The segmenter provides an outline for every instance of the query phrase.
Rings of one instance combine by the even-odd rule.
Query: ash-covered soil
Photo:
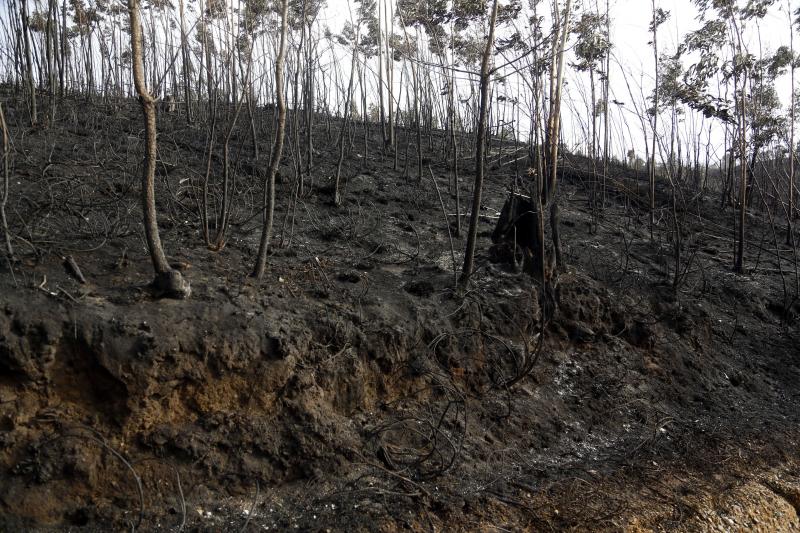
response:
[[[32,128],[12,109],[10,124],[14,151],[9,216],[20,263],[0,272],[0,530],[193,530],[305,531],[800,530],[798,279],[796,256],[764,214],[754,210],[749,220],[748,273],[732,273],[732,209],[721,210],[716,195],[694,196],[681,212],[682,246],[679,286],[674,290],[673,234],[667,188],[663,188],[656,232],[651,242],[646,213],[614,191],[635,188],[635,173],[613,167],[608,205],[600,216],[589,208],[585,161],[567,155],[561,174],[561,229],[567,267],[557,276],[555,314],[542,331],[537,285],[502,261],[489,238],[515,173],[526,173],[512,144],[492,144],[475,273],[466,295],[455,292],[449,236],[428,164],[437,180],[449,213],[456,212],[449,168],[441,163],[446,136],[423,137],[425,174],[417,180],[415,147],[400,130],[397,170],[392,153],[381,154],[378,127],[370,126],[367,154],[359,124],[345,163],[343,205],[331,203],[338,127],[321,119],[315,131],[315,165],[299,189],[291,144],[280,172],[275,234],[267,274],[261,284],[249,279],[259,238],[261,185],[266,161],[254,163],[248,126],[234,132],[231,143],[235,196],[226,247],[209,251],[200,232],[197,186],[205,175],[206,130],[161,116],[157,189],[162,237],[168,256],[192,284],[191,299],[163,300],[148,287],[153,275],[144,244],[138,195],[143,138],[138,110],[132,102],[114,105],[74,100],[59,108],[59,121],[50,128]],[[462,207],[470,202],[473,159],[460,162]],[[256,117],[261,153],[268,154],[272,120],[269,114]],[[212,161],[211,195],[218,198],[223,165],[219,146]],[[63,267],[66,256],[74,258],[88,282],[82,285]],[[454,235],[455,263],[460,268],[465,239]],[[526,363],[534,363],[530,375],[517,379]]]

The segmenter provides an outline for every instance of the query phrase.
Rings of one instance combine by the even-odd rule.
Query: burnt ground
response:
[[[567,267],[558,275],[556,315],[547,323],[541,346],[538,290],[530,277],[499,261],[489,238],[515,169],[511,146],[493,147],[479,235],[476,272],[465,296],[453,291],[452,258],[441,208],[430,175],[418,182],[413,164],[404,174],[405,138],[401,131],[399,169],[380,153],[376,128],[365,158],[360,127],[345,165],[344,205],[332,206],[336,127],[317,126],[316,165],[296,204],[289,201],[294,188],[291,146],[280,173],[274,244],[263,283],[249,281],[260,229],[261,164],[253,166],[247,128],[232,137],[237,192],[228,243],[220,252],[207,249],[201,236],[194,186],[205,172],[205,131],[168,116],[160,120],[159,221],[166,252],[189,280],[194,294],[186,301],[161,299],[148,287],[153,273],[144,245],[137,194],[143,134],[138,109],[129,101],[116,106],[65,101],[53,128],[31,128],[9,101],[14,149],[9,214],[20,263],[0,273],[0,530],[223,530],[391,531],[628,530],[799,530],[800,489],[797,261],[762,212],[749,217],[748,273],[732,273],[732,209],[720,210],[715,194],[694,198],[681,213],[684,235],[680,285],[674,290],[669,201],[663,197],[652,242],[645,213],[613,191],[636,188],[633,173],[613,167],[609,205],[598,218],[587,207],[587,183],[580,158],[565,157],[561,190],[562,232]],[[449,211],[455,211],[438,137],[423,142]],[[468,206],[472,161],[462,160],[461,202]],[[65,256],[73,256],[88,282],[80,285],[62,266]],[[271,119],[260,118],[262,153],[268,154]],[[530,359],[537,360],[530,375],[509,386]],[[218,185],[222,161],[213,160],[212,182]],[[455,238],[458,266],[464,240]]]

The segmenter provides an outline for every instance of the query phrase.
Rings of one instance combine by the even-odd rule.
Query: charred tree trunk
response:
[[[657,33],[658,24],[655,0],[652,0],[652,25],[651,29],[653,36],[652,44],[653,48],[655,71],[654,106],[654,110],[652,122],[652,144],[650,156],[649,175],[649,221],[650,239],[653,240],[653,236],[655,220],[655,179],[656,171],[655,167],[656,145],[658,106],[659,82],[658,48]]]
[[[32,56],[29,33],[30,33],[28,12],[27,5],[28,0],[21,0],[21,10],[22,30],[24,45],[24,50],[26,69],[26,80],[29,96],[30,113],[31,123],[35,125],[38,121],[36,93],[33,72]]]
[[[155,202],[154,182],[156,165],[157,141],[155,100],[146,88],[142,47],[142,32],[138,0],[128,0],[133,72],[134,81],[141,105],[145,127],[145,157],[142,178],[142,203],[144,218],[144,226],[146,241],[156,275],[154,286],[166,296],[181,298],[188,297],[191,292],[189,284],[178,271],[172,269],[166,259],[159,235]]]
[[[561,268],[563,264],[560,236],[558,229],[558,200],[557,196],[558,174],[558,157],[561,127],[561,103],[564,72],[564,61],[566,45],[569,34],[571,0],[567,0],[564,9],[563,21],[559,24],[560,38],[557,51],[557,58],[553,57],[553,62],[558,64],[555,79],[555,85],[551,87],[551,105],[546,142],[549,150],[548,173],[548,181],[545,191],[547,202],[550,206],[551,228],[551,234],[553,245],[553,250],[556,266]]]
[[[471,216],[469,224],[465,254],[462,272],[459,282],[461,289],[465,288],[473,271],[474,258],[476,243],[485,167],[484,162],[486,123],[489,95],[490,71],[490,64],[492,51],[494,44],[494,36],[498,7],[498,1],[494,0],[490,20],[488,37],[482,60],[480,79],[480,104],[478,120],[476,146],[476,169]]]
[[[9,195],[10,176],[9,171],[9,144],[8,133],[2,106],[0,102],[0,127],[2,136],[3,182],[0,198],[0,227],[3,231],[4,242],[6,250],[6,253],[9,264],[13,264],[14,260],[14,254],[5,209],[8,201]]]
[[[267,255],[273,225],[275,198],[275,179],[280,163],[283,148],[286,122],[286,104],[284,90],[284,64],[286,56],[286,44],[288,29],[288,8],[289,0],[283,0],[281,7],[281,30],[278,54],[275,64],[275,75],[276,101],[278,112],[277,126],[267,178],[265,190],[265,214],[257,259],[251,276],[257,279],[262,279],[266,269]]]

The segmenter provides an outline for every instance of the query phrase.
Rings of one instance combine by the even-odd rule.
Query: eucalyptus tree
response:
[[[142,174],[142,203],[144,218],[144,228],[146,241],[156,275],[154,282],[155,287],[167,296],[181,298],[187,297],[192,293],[189,284],[180,273],[169,265],[160,240],[155,202],[154,180],[156,167],[157,141],[155,99],[146,86],[143,55],[143,43],[139,0],[128,0],[132,64],[134,82],[141,106],[145,125],[145,156]]]
[[[2,136],[2,186],[0,189],[0,228],[3,232],[3,240],[8,263],[11,264],[14,262],[14,252],[7,220],[6,211],[6,206],[9,198],[10,176],[10,154],[8,129],[3,110],[2,103],[0,103],[0,136]]]
[[[652,142],[649,166],[649,221],[650,237],[653,241],[653,234],[655,219],[655,196],[656,164],[655,160],[657,143],[657,123],[659,103],[659,62],[658,39],[658,27],[668,19],[670,13],[660,8],[656,7],[656,0],[651,0],[652,16],[650,27],[652,38],[651,42],[653,50],[655,74],[655,85],[653,93],[653,108],[656,112],[652,113],[651,128],[652,126]]]
[[[658,135],[662,142],[658,144],[660,153],[666,152],[666,171],[671,179],[680,182],[682,178],[680,168],[680,156],[676,154],[676,146],[680,148],[680,143],[678,126],[679,118],[685,112],[681,104],[683,66],[680,49],[672,55],[660,55],[658,68],[659,82],[657,89],[658,94],[653,94],[652,98],[654,105],[648,112],[652,115],[668,112],[669,124],[668,146],[665,146],[664,135]]]
[[[384,67],[383,58],[385,54],[384,45],[385,40],[383,36],[384,19],[382,13],[383,0],[378,0],[376,3],[377,14],[376,19],[376,31],[378,82],[377,86],[379,97],[379,115],[384,152],[390,141],[389,132],[386,121],[384,95],[385,93],[384,87],[385,83],[384,78]]]
[[[364,152],[361,164],[366,164],[369,159],[368,149],[369,119],[369,108],[367,100],[367,93],[368,81],[366,77],[367,67],[371,58],[378,58],[378,71],[382,71],[380,63],[380,24],[377,14],[377,0],[361,0],[357,12],[360,20],[364,27],[358,44],[362,60],[359,64],[359,83],[361,95],[361,108],[363,120],[363,130]],[[378,79],[378,87],[380,87],[380,79]],[[379,73],[375,76],[380,78]],[[384,143],[386,139],[384,134]]]
[[[789,146],[789,170],[788,181],[789,213],[787,219],[787,243],[793,243],[793,233],[792,228],[793,222],[796,216],[794,183],[795,179],[795,159],[796,155],[795,136],[796,106],[796,99],[795,76],[797,67],[800,60],[795,52],[794,43],[794,36],[795,28],[800,26],[800,7],[792,13],[791,5],[793,1],[787,0],[787,13],[789,20],[790,44],[790,52],[792,59],[790,67],[790,100],[789,104],[790,114],[790,129],[788,142]]]
[[[416,152],[418,179],[421,180],[423,172],[422,161],[421,130],[422,126],[420,113],[421,81],[420,39],[418,34],[414,40],[409,39],[407,28],[412,27],[419,33],[419,26],[428,19],[423,13],[431,6],[442,6],[438,2],[430,3],[419,0],[410,0],[406,1],[400,0],[397,5],[395,13],[403,30],[402,35],[403,47],[394,47],[396,51],[402,50],[401,54],[404,60],[403,68],[408,67],[411,73],[413,90],[413,121],[416,131]],[[408,159],[409,137],[407,133],[406,138],[406,172],[408,168]]]
[[[739,163],[738,196],[738,211],[733,269],[740,273],[744,271],[745,239],[745,230],[749,179],[748,146],[754,147],[763,142],[757,137],[771,129],[770,120],[763,122],[753,114],[753,89],[763,92],[759,87],[764,65],[759,63],[747,47],[744,37],[745,28],[747,24],[764,18],[776,0],[750,0],[743,2],[736,0],[693,0],[700,12],[700,20],[707,21],[710,14],[716,15],[717,32],[726,36],[731,57],[721,65],[724,80],[732,83],[734,102],[729,104],[734,111],[735,128]],[[751,133],[751,142],[748,142],[748,131]],[[752,134],[756,134],[757,138],[753,139]],[[775,63],[774,68],[781,68]]]
[[[341,33],[335,37],[340,45],[351,48],[351,60],[348,85],[346,90],[342,120],[342,124],[338,138],[338,144],[339,152],[334,183],[333,202],[336,206],[341,204],[340,188],[342,168],[345,155],[345,141],[348,136],[351,119],[351,110],[359,53],[362,47],[361,34],[364,24],[371,18],[369,7],[372,0],[364,0],[367,4],[360,2],[354,20],[346,22]]]
[[[313,138],[315,100],[315,80],[317,73],[317,67],[315,63],[318,42],[314,37],[314,27],[325,4],[324,0],[291,0],[289,8],[289,31],[300,32],[300,39],[296,49],[294,88],[295,109],[293,114],[294,122],[294,132],[296,148],[297,167],[300,172],[299,193],[303,191],[303,171],[310,177],[314,159]],[[302,113],[305,147],[305,169],[303,170],[303,158],[300,143],[300,117]],[[299,92],[302,92],[302,107],[300,103]]]
[[[498,48],[514,52],[515,56],[496,69],[509,66],[522,77],[528,88],[530,98],[529,107],[530,120],[529,141],[530,212],[526,213],[526,218],[530,221],[533,253],[530,261],[526,261],[530,274],[540,277],[543,304],[549,306],[551,302],[551,277],[563,264],[559,231],[558,178],[561,131],[561,110],[566,51],[571,30],[573,5],[570,0],[564,1],[553,0],[550,4],[550,28],[545,31],[546,18],[539,14],[539,1],[531,2],[527,30],[524,34],[518,31],[500,41]],[[549,211],[552,246],[548,247],[545,238],[546,217]],[[513,12],[506,11],[504,18],[513,19]]]
[[[654,136],[662,140],[657,145],[664,161],[663,152],[667,151],[665,169],[670,187],[671,197],[671,208],[672,236],[674,267],[672,287],[676,292],[682,278],[681,257],[683,242],[682,222],[681,217],[685,217],[685,208],[679,215],[678,204],[678,196],[683,194],[682,186],[683,180],[680,133],[678,129],[679,117],[685,113],[681,101],[683,67],[681,56],[683,49],[679,47],[678,51],[671,55],[661,55],[657,69],[659,76],[659,82],[653,92],[652,99],[655,105],[647,111],[653,116],[653,120],[664,111],[669,112],[669,132],[668,139],[669,145],[665,147],[665,135],[657,135],[654,130]]]
[[[784,133],[786,128],[786,120],[775,85],[777,78],[785,74],[787,67],[794,61],[788,47],[782,46],[773,55],[754,61],[747,99],[750,109],[749,129],[750,133],[748,175],[746,202],[750,204],[754,185],[756,164],[761,151],[773,141]]]
[[[211,27],[214,10],[205,9],[204,0],[200,0],[198,19],[196,26],[195,38],[199,46],[199,64],[198,94],[202,91],[203,85],[205,85],[206,109],[206,118],[210,120],[214,111],[214,102],[216,90],[214,73],[216,69],[211,60],[217,55],[217,47],[215,44]]]
[[[553,24],[551,34],[551,44],[547,124],[544,139],[547,154],[545,160],[545,178],[543,182],[541,197],[543,207],[550,207],[550,218],[553,246],[553,255],[557,267],[563,267],[560,237],[558,226],[558,199],[557,195],[559,146],[561,129],[561,110],[566,46],[570,31],[572,0],[565,0],[563,9],[559,10],[559,2],[555,0],[553,4]],[[540,251],[541,265],[544,278],[544,240],[543,231],[540,227]]]
[[[494,0],[489,17],[488,32],[485,48],[481,62],[480,79],[480,99],[475,151],[476,157],[476,166],[472,205],[467,236],[467,240],[462,271],[459,281],[459,285],[462,289],[466,287],[473,270],[474,257],[477,238],[477,229],[480,211],[485,168],[484,154],[485,148],[486,122],[489,103],[489,90],[492,55],[494,44],[495,32],[498,10],[498,0]]]
[[[386,36],[384,40],[384,44],[386,60],[385,59],[387,78],[387,114],[389,145],[394,149],[395,157],[395,162],[397,153],[396,144],[396,117],[399,107],[399,97],[395,99],[395,63],[397,59],[396,46],[399,41],[394,31],[395,11],[394,1],[390,0],[384,0],[384,8],[383,13]]]
[[[604,210],[606,202],[607,184],[609,166],[610,134],[610,121],[609,112],[611,68],[611,31],[610,0],[605,0],[605,15],[604,13],[605,24],[604,31],[605,41],[608,45],[604,55],[603,90],[603,103],[602,107],[603,119],[603,180],[601,206]]]
[[[461,55],[457,50],[455,44],[459,31],[466,28],[465,22],[457,17],[452,6],[445,0],[426,1],[416,0],[401,0],[398,4],[399,18],[408,26],[415,26],[424,28],[428,46],[444,77],[444,93],[447,99],[447,110],[446,125],[449,135],[449,146],[447,151],[443,153],[443,158],[450,156],[453,175],[453,187],[456,198],[456,235],[461,234],[460,195],[458,168],[458,158],[459,154],[456,129],[458,125],[456,104],[457,92],[457,72]]]
[[[587,11],[576,22],[573,30],[577,35],[577,39],[574,49],[578,61],[575,65],[576,70],[588,72],[590,81],[590,145],[588,153],[591,166],[593,184],[590,201],[594,207],[597,200],[597,158],[598,144],[597,135],[598,103],[596,95],[596,78],[606,76],[603,70],[611,45],[606,30],[609,24],[606,15]]]
[[[29,99],[29,106],[31,123],[35,125],[38,121],[37,103],[36,90],[33,71],[33,64],[30,40],[30,29],[28,7],[28,0],[20,0],[22,31],[24,46],[24,51],[26,79],[27,88]]]
[[[278,117],[272,150],[271,158],[265,182],[265,199],[263,223],[259,247],[252,277],[260,280],[266,271],[267,255],[273,224],[275,200],[275,180],[279,167],[283,149],[286,120],[286,101],[284,91],[284,72],[287,49],[288,19],[288,8],[289,0],[282,0],[281,9],[281,26],[279,39],[278,52],[275,63],[275,79],[276,101]]]
[[[57,86],[56,78],[57,74],[56,70],[58,43],[58,8],[56,0],[47,0],[46,12],[36,11],[30,23],[30,30],[40,33],[43,41],[45,60],[43,65],[45,70],[40,79],[41,85],[47,87],[48,101],[48,122],[51,126],[55,121]]]
[[[473,186],[472,206],[463,265],[459,284],[463,288],[472,275],[485,169],[491,79],[497,72],[493,65],[496,52],[495,37],[497,24],[509,21],[519,12],[519,3],[515,1],[502,5],[496,0],[490,3],[472,0],[451,2],[444,0],[426,2],[419,0],[399,0],[397,7],[397,16],[402,26],[425,30],[428,42],[428,47],[435,57],[446,79],[448,102],[448,120],[454,157],[458,154],[455,142],[456,117],[455,102],[455,78],[456,62],[463,66],[459,71],[473,75],[469,68],[474,65],[480,65],[477,77],[479,81],[475,114],[475,180]],[[417,128],[417,138],[420,176],[422,165],[421,161],[419,103],[420,84],[419,66],[422,62],[419,56],[414,56],[411,72],[414,79],[414,115]],[[452,50],[452,58],[447,65],[447,49]],[[406,32],[407,48],[411,48]]]
[[[185,0],[178,0],[179,4],[179,18],[180,40],[182,75],[183,106],[185,119],[187,123],[191,124],[192,120],[192,107],[191,102],[192,98],[191,81],[191,72],[193,68],[189,53],[188,34],[186,27],[185,4]]]

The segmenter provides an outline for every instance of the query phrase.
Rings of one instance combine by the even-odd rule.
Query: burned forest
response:
[[[800,276],[797,136],[800,1],[784,0],[5,0],[0,12],[0,531],[416,531],[421,532],[562,531],[800,531]]]

